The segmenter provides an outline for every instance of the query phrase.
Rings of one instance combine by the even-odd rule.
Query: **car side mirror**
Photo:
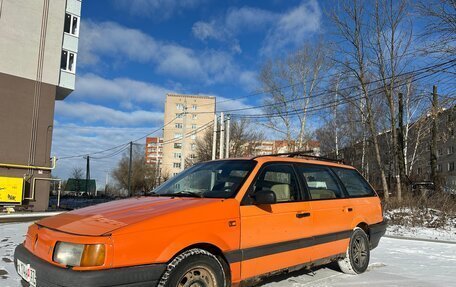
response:
[[[257,205],[266,204],[273,204],[277,202],[276,195],[274,192],[268,189],[262,189],[255,193],[252,198],[253,198],[253,203]]]

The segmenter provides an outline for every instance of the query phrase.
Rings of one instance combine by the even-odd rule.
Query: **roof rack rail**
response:
[[[312,150],[309,150],[305,151],[301,151],[284,153],[270,154],[261,155],[253,157],[252,159],[255,159],[260,157],[273,156],[277,156],[296,157],[300,157],[313,159],[318,160],[327,161],[344,164],[344,163],[343,159],[335,159],[326,157],[310,155],[311,154],[308,154],[313,152]]]

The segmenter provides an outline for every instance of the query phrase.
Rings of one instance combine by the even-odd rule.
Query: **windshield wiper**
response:
[[[183,190],[185,191],[180,191],[173,193],[167,194],[165,195],[172,196],[181,196],[185,197],[185,196],[189,197],[193,197],[202,198],[203,196],[202,194]]]

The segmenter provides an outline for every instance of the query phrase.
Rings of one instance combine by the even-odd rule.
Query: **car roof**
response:
[[[290,157],[278,156],[270,155],[272,156],[264,155],[266,156],[253,157],[252,160],[255,160],[260,163],[273,162],[282,162],[299,163],[303,163],[319,165],[326,166],[336,167],[350,169],[355,169],[354,167],[344,164],[340,162],[333,161],[322,159],[313,158],[299,157]]]
[[[279,155],[264,155],[262,156],[249,157],[241,158],[235,158],[217,159],[214,161],[220,161],[243,160],[252,160],[262,164],[269,162],[282,162],[299,163],[303,163],[319,165],[324,166],[336,167],[355,170],[356,168],[352,166],[344,164],[340,161],[336,161],[326,160],[323,158],[319,159],[318,157],[311,158],[301,157],[287,157]]]

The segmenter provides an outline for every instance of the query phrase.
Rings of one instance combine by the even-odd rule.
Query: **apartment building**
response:
[[[185,168],[186,159],[193,159],[196,147],[196,140],[204,135],[207,129],[212,129],[215,112],[215,105],[216,101],[215,97],[209,96],[174,94],[167,94],[165,104],[164,124],[163,135],[163,151],[162,176],[174,176]]]
[[[447,189],[456,192],[456,106],[447,109],[443,109],[439,111],[436,118],[437,128],[437,144],[436,148],[437,156],[436,168],[438,181]],[[416,182],[431,180],[431,139],[432,119],[431,115],[426,115],[416,122],[410,125],[408,133],[408,143],[405,152],[407,174],[410,180]],[[374,150],[371,141],[367,140],[365,144],[364,157],[363,154],[363,145],[361,141],[352,146],[344,148],[339,152],[346,163],[353,165],[363,172],[372,185],[377,189],[382,189],[380,173],[376,163]],[[378,139],[386,175],[390,187],[394,187],[395,181],[395,169],[392,158],[393,154],[393,147],[390,141],[390,136],[389,131],[378,135]],[[327,156],[335,156],[332,153]]]
[[[161,164],[163,156],[163,138],[159,137],[147,137],[146,140],[145,156],[145,160],[146,164],[151,165],[155,165],[159,166]]]
[[[81,0],[1,0],[0,5],[0,114],[2,120],[0,124],[0,199],[0,205],[24,205],[35,210],[44,210],[48,207],[49,181],[53,163],[50,157],[54,119],[55,100],[63,100],[74,90],[78,49],[81,8]]]

